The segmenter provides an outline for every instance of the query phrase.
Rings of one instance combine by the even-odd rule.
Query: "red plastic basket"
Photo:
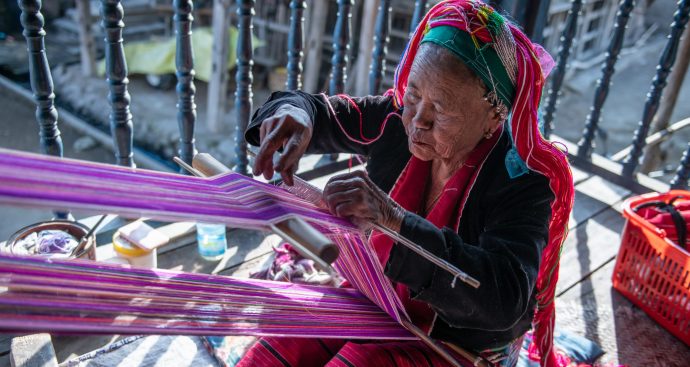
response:
[[[613,287],[643,310],[652,318],[686,344],[690,346],[690,254],[668,238],[665,231],[653,225],[631,209],[639,205],[652,201],[661,201],[668,202],[672,197],[685,196],[675,202],[690,200],[690,191],[673,190],[663,194],[656,193],[633,197],[624,202],[623,214],[627,221],[624,229],[613,275]]]

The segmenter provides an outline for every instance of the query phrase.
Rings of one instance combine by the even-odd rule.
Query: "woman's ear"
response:
[[[497,111],[497,107],[490,107],[487,113],[487,133],[493,134],[500,126],[504,120],[501,116],[501,114]]]

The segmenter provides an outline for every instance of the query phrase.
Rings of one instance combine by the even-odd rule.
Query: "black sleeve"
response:
[[[542,250],[548,240],[548,223],[551,213],[550,204],[553,198],[546,178],[533,172],[507,185],[487,190],[489,197],[482,201],[486,215],[477,245],[465,243],[458,233],[448,228],[439,229],[427,220],[413,214],[407,214],[403,222],[400,233],[431,252],[455,265],[481,282],[480,288],[476,289],[458,280],[453,288],[453,276],[399,244],[393,247],[385,273],[393,280],[407,285],[415,299],[428,303],[446,323],[453,327],[500,331],[513,327],[528,309],[536,281]]]
[[[379,136],[384,128],[383,124],[389,114],[394,113],[396,109],[390,96],[345,97],[341,96],[333,96],[326,98],[321,94],[310,94],[300,91],[274,92],[266,103],[254,113],[252,120],[245,133],[245,139],[252,145],[259,145],[259,131],[262,121],[272,116],[279,107],[285,104],[289,104],[302,109],[310,116],[314,125],[313,135],[306,153],[318,154],[335,153],[350,153],[368,156],[372,148],[376,144],[367,142]],[[399,117],[392,114],[387,124],[401,125]],[[395,129],[386,129],[387,132]]]

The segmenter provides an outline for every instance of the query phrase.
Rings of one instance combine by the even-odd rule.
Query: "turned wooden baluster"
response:
[[[351,8],[354,2],[353,0],[338,0],[338,11],[336,24],[333,37],[334,42],[333,45],[334,53],[332,59],[332,72],[329,87],[329,94],[333,95],[343,93],[346,77],[346,68],[348,60],[349,42],[350,38]]]
[[[690,176],[690,144],[689,142],[687,149],[684,153],[680,163],[677,169],[675,176],[670,184],[671,189],[687,189],[688,187],[687,183]]]
[[[572,0],[570,9],[567,18],[565,27],[560,38],[561,42],[558,55],[558,63],[555,71],[553,75],[547,99],[544,116],[544,134],[547,138],[553,129],[552,123],[555,112],[558,99],[565,75],[568,60],[573,41],[577,28],[577,20],[582,7],[583,0]]]
[[[380,90],[383,77],[385,70],[385,59],[387,52],[387,44],[389,40],[390,22],[391,0],[381,0],[376,20],[375,37],[374,43],[375,43],[370,69],[369,78],[369,93],[372,95],[377,95]]]
[[[415,0],[415,6],[412,19],[410,26],[410,35],[414,32],[417,26],[425,14],[427,10],[427,0]]]
[[[634,0],[621,0],[618,11],[614,28],[614,34],[608,49],[606,60],[602,68],[602,76],[598,83],[594,98],[594,102],[586,121],[582,139],[578,143],[578,156],[582,158],[590,158],[593,145],[593,141],[600,119],[601,111],[608,94],[610,88],[611,80],[615,70],[615,66],[624,40],[626,26],[634,6]]]
[[[304,0],[292,0],[290,3],[291,12],[290,25],[290,31],[288,41],[288,52],[287,75],[286,88],[289,90],[297,90],[302,88],[301,75],[303,68],[302,62],[304,42],[304,35],[303,31],[304,25],[304,17],[303,15],[306,5]]]
[[[679,42],[689,18],[690,8],[690,0],[681,0],[675,13],[670,35],[668,41],[660,59],[656,74],[653,80],[644,108],[642,118],[634,135],[630,153],[623,163],[623,176],[632,178],[635,171],[639,163],[652,120],[659,106],[659,102],[664,89],[667,83],[667,79],[676,58]]]
[[[344,93],[344,89],[346,78],[346,67],[347,67],[350,36],[351,8],[354,4],[354,0],[338,0],[338,11],[336,23],[333,36],[333,45],[334,53],[332,59],[332,71],[329,86],[329,94],[332,95]],[[338,160],[338,154],[331,154],[326,156],[329,161],[333,162]]]
[[[174,19],[177,46],[176,49],[176,69],[177,83],[176,90],[178,98],[177,105],[178,112],[177,118],[180,135],[178,155],[182,160],[191,165],[193,157],[195,153],[195,141],[194,134],[197,115],[196,112],[194,75],[195,77],[194,64],[194,58],[191,37],[193,2],[190,0],[174,0],[174,7],[175,14]],[[187,172],[181,168],[181,172]]]
[[[21,23],[23,27],[23,34],[26,39],[29,59],[30,82],[37,108],[35,116],[39,124],[40,147],[43,154],[62,157],[63,153],[63,146],[57,122],[58,114],[54,104],[53,81],[45,49],[44,39],[45,35],[44,27],[44,18],[40,12],[42,1],[19,1],[18,4],[21,10]]]
[[[247,144],[244,138],[244,133],[249,123],[251,117],[252,103],[252,83],[253,79],[252,72],[253,61],[252,34],[253,27],[252,18],[254,14],[254,0],[237,0],[237,12],[239,23],[238,29],[239,29],[237,45],[237,57],[236,61],[237,67],[236,76],[237,88],[236,92],[235,105],[237,115],[237,125],[235,141],[236,145],[235,151],[237,156],[237,164],[235,168],[236,172],[246,175],[248,174],[248,169]]]
[[[123,46],[122,31],[124,24],[123,19],[124,13],[121,1],[115,0],[101,0],[101,11],[103,18],[102,25],[105,32],[105,49],[106,75],[109,86],[109,92],[108,97],[112,108],[109,117],[110,121],[111,133],[114,138],[117,164],[127,166],[134,167],[132,147],[133,143],[133,129],[132,116],[130,110],[130,96],[128,90],[127,68]]]

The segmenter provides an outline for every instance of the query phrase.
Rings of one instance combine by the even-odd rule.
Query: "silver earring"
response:
[[[507,118],[507,107],[501,103],[499,103],[499,104],[495,109],[496,114],[498,115],[501,122],[505,121]]]
[[[493,134],[493,132],[489,131],[484,134],[484,138],[487,139],[487,140],[492,138]]]
[[[491,90],[484,95],[483,99],[492,105],[494,108],[495,113],[499,116],[501,122],[506,121],[508,113],[508,109],[505,105],[502,100],[499,99],[495,91]]]
[[[496,107],[499,101],[499,100],[495,92],[496,91],[490,90],[484,95],[483,99],[489,103],[493,106]]]

